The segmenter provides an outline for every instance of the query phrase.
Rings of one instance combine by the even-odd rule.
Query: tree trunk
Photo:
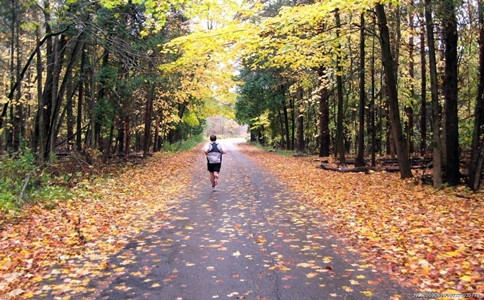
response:
[[[359,100],[359,120],[358,141],[357,158],[356,156],[355,165],[357,167],[366,165],[364,157],[364,141],[365,133],[364,135],[365,100],[365,31],[365,20],[364,13],[361,13],[360,18],[360,67],[360,73]]]
[[[425,40],[425,25],[421,26],[420,43],[420,48],[421,70],[421,88],[420,123],[420,130],[421,134],[420,151],[422,157],[426,154],[427,144],[427,111],[426,94],[427,92],[426,87],[427,83],[426,78],[427,80],[426,63]],[[425,24],[425,20],[422,12],[420,17],[422,24]]]
[[[399,112],[398,96],[396,80],[395,76],[392,56],[390,48],[390,44],[388,28],[384,8],[382,4],[376,4],[376,10],[380,34],[380,38],[382,53],[382,58],[385,71],[386,87],[389,100],[389,112],[392,131],[392,134],[395,140],[395,144],[400,170],[401,178],[408,178],[412,177],[409,161],[409,157],[405,147],[405,143],[401,127]]]
[[[320,128],[320,146],[319,157],[325,157],[330,155],[329,147],[330,143],[329,118],[329,107],[328,103],[329,97],[328,83],[327,72],[327,67],[322,66],[318,69],[319,83],[320,97],[319,108],[320,122],[319,120]]]
[[[290,96],[291,100],[290,98],[291,119],[291,150],[294,150],[295,148],[295,123],[296,125],[295,118],[295,108],[294,101]]]
[[[36,40],[37,48],[35,52],[36,54],[37,92],[37,99],[38,103],[37,108],[37,112],[35,126],[35,131],[33,144],[33,148],[34,152],[38,152],[39,144],[41,148],[44,143],[44,137],[42,128],[44,127],[43,116],[42,87],[43,79],[42,72],[43,74],[42,60],[40,48],[40,41],[39,26],[36,29]],[[43,163],[43,155],[38,155],[39,165]]]
[[[457,76],[458,72],[457,62],[458,64],[457,50],[458,44],[457,21],[455,13],[455,9],[454,0],[445,0],[442,2],[444,15],[442,19],[443,25],[443,33],[445,48],[445,62],[444,85],[445,111],[446,139],[447,161],[445,171],[447,183],[452,187],[460,183],[460,174],[459,167],[460,157],[459,153],[458,118],[458,80]]]
[[[15,83],[15,47],[16,43],[15,32],[17,19],[16,12],[16,0],[11,0],[10,3],[11,7],[12,17],[10,25],[10,62],[9,66],[10,80],[10,87],[13,87]],[[16,105],[10,105],[9,113],[6,131],[7,131],[6,148],[8,152],[17,151],[13,149],[14,130],[14,126],[13,121],[14,117],[13,108]]]
[[[341,72],[342,74],[342,69],[340,63],[341,57],[338,50],[336,61],[336,70],[337,74],[336,78],[337,82],[337,90],[338,104],[337,121],[336,144],[336,154],[338,157],[341,164],[344,165],[345,163],[344,132],[343,129],[343,120],[344,116],[343,111],[343,86]],[[340,19],[339,11],[337,8],[335,12],[336,24],[337,29],[336,32],[337,39],[339,39],[340,35],[341,22]],[[338,43],[337,49],[340,50],[340,44]]]
[[[75,92],[75,88],[74,88],[71,80],[68,84],[67,91],[67,95],[69,95],[67,99],[66,108],[67,118],[66,122],[67,128],[67,146],[69,151],[70,151],[72,143],[72,141],[74,137],[74,121],[73,110],[74,104],[73,97]]]
[[[414,151],[413,137],[414,119],[413,102],[415,98],[415,88],[414,84],[415,80],[415,74],[414,51],[414,31],[413,14],[409,11],[409,24],[410,34],[408,47],[409,49],[409,76],[411,80],[410,83],[410,97],[411,101],[410,104],[405,107],[405,110],[408,120],[406,124],[406,137],[407,145],[406,145],[408,153],[413,153]],[[409,2],[411,7],[414,7],[414,1]]]
[[[285,142],[284,138],[285,132],[284,123],[281,111],[280,109],[277,109],[279,123],[280,127],[281,142],[281,146],[284,150],[285,148]]]
[[[371,68],[371,97],[369,109],[370,118],[369,119],[369,130],[371,137],[370,154],[371,152],[371,166],[376,166],[376,139],[375,116],[375,60],[375,38],[373,35],[372,40],[372,45]],[[375,28],[376,20],[373,14],[373,32],[375,32]]]
[[[298,112],[297,119],[297,152],[299,153],[303,152],[305,148],[304,141],[304,109],[302,104],[303,100],[303,92],[301,87],[298,88],[297,97],[297,114]]]
[[[479,82],[478,92],[476,101],[475,112],[474,126],[471,151],[471,159],[469,171],[469,178],[468,187],[474,190],[478,190],[482,179],[482,168],[484,157],[484,4],[481,0],[478,5],[479,21]]]
[[[284,103],[283,107],[285,124],[286,136],[286,150],[290,150],[290,135],[289,122],[288,113],[285,96],[284,98]]]
[[[84,92],[86,84],[86,68],[87,60],[86,47],[86,43],[83,43],[83,46],[81,52],[80,80],[79,84],[78,97],[77,107],[76,128],[76,149],[81,152],[82,146],[82,110],[84,103]]]
[[[153,152],[155,152],[159,151],[158,144],[159,146],[159,129],[160,117],[160,113],[158,112],[156,113],[155,128],[154,137],[153,148]]]
[[[17,152],[20,148],[20,145],[24,130],[23,130],[25,122],[23,122],[24,118],[23,113],[23,103],[21,103],[21,93],[22,95],[21,86],[21,59],[20,36],[20,26],[19,5],[18,1],[14,1],[15,3],[14,9],[17,20],[15,23],[15,33],[16,55],[16,64],[15,73],[16,81],[19,82],[19,86],[17,90],[16,99],[16,107],[14,108],[13,129],[13,150]]]
[[[441,116],[441,108],[438,99],[437,70],[433,22],[432,13],[431,0],[425,0],[425,16],[427,35],[429,54],[430,86],[431,90],[432,112],[432,128],[433,136],[432,140],[433,158],[433,186],[438,189],[442,187],[442,143],[440,130]]]
[[[151,136],[151,126],[152,120],[153,104],[155,91],[155,87],[154,83],[150,83],[147,98],[145,112],[145,116],[144,123],[145,127],[144,129],[143,150],[143,156],[146,157],[149,153],[150,144]]]

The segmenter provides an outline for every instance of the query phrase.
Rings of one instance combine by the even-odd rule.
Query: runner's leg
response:
[[[214,177],[215,179],[214,172],[210,172],[210,174],[209,178],[213,188],[215,186],[215,182]]]
[[[218,177],[219,173],[217,172],[212,173],[214,174],[214,181],[215,187],[218,183]]]

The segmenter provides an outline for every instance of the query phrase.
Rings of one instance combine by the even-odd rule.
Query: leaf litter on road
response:
[[[117,252],[142,230],[158,230],[170,216],[168,200],[179,193],[182,188],[186,187],[190,179],[190,166],[199,153],[195,150],[180,154],[158,153],[145,164],[128,168],[108,178],[99,178],[81,183],[78,187],[78,198],[60,204],[55,209],[49,209],[36,205],[25,207],[25,217],[17,223],[5,225],[0,234],[0,298],[27,298],[50,295],[62,298],[65,292],[83,292],[93,278],[123,271],[124,266],[114,266],[109,264],[109,257]],[[133,262],[136,257],[126,257],[122,263],[127,265]]]
[[[244,152],[264,167],[270,170],[277,178],[302,196],[303,205],[311,205],[320,209],[327,218],[323,221],[337,233],[339,238],[345,240],[349,250],[363,255],[366,264],[373,265],[387,272],[402,284],[411,286],[419,291],[477,293],[484,291],[484,198],[482,193],[473,194],[462,190],[445,189],[437,192],[431,187],[422,185],[414,180],[400,180],[397,175],[383,172],[370,174],[340,173],[322,170],[318,168],[312,157],[285,157],[262,151],[251,146],[244,146]],[[363,295],[371,297],[371,291],[363,291]],[[352,287],[346,286],[345,291],[351,291]],[[293,220],[296,225],[301,220]],[[300,267],[308,267],[305,263]],[[356,282],[351,280],[353,287]]]

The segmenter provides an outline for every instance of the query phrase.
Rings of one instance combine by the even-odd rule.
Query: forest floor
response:
[[[414,180],[400,180],[395,173],[339,173],[318,169],[313,157],[285,157],[263,151],[247,145],[240,145],[225,156],[220,185],[214,192],[209,185],[202,155],[199,150],[176,154],[157,154],[144,164],[128,167],[109,177],[78,183],[76,198],[49,209],[39,206],[26,207],[24,216],[20,221],[4,226],[0,234],[0,298],[104,298],[113,299],[125,296],[156,299],[160,295],[209,295],[213,298],[271,298],[287,295],[305,295],[335,297],[347,296],[401,299],[404,292],[478,293],[484,291],[484,198],[482,193],[472,193],[462,188],[437,191]]]

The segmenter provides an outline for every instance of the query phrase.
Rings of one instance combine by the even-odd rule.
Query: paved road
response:
[[[227,144],[229,153],[224,157],[219,186],[213,191],[208,180],[208,173],[202,166],[193,172],[193,184],[189,191],[171,204],[169,213],[173,217],[157,232],[145,232],[130,243],[111,262],[116,265],[123,265],[126,269],[125,274],[107,278],[90,286],[98,292],[86,296],[101,299],[330,299],[388,299],[395,294],[401,294],[405,291],[392,282],[385,276],[361,264],[355,253],[348,253],[338,241],[323,224],[324,216],[297,201],[298,195],[288,191],[256,163],[238,151],[234,145]],[[204,165],[204,159],[201,154],[199,165]]]

